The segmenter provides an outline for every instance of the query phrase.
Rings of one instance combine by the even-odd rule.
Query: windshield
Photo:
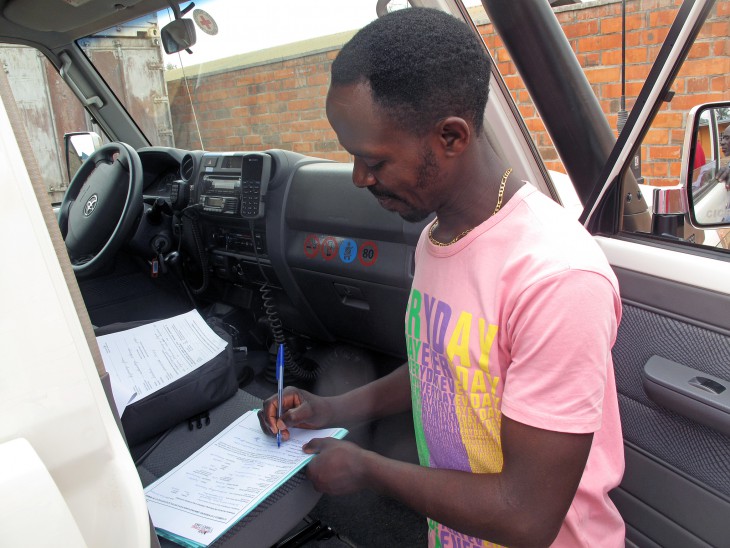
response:
[[[330,160],[349,162],[353,159],[340,146],[323,112],[331,63],[343,44],[360,28],[377,17],[378,0],[271,0],[263,4],[234,0],[200,0],[189,10],[182,4],[182,16],[194,26],[198,42],[170,56],[163,51],[161,29],[176,17],[171,9],[163,9],[76,41],[152,145],[213,151],[257,151],[283,149]],[[677,11],[676,0],[660,0],[646,7],[636,0],[627,3],[624,23],[622,2],[552,3],[555,14],[587,77],[612,128],[619,131],[638,94]],[[93,116],[85,111],[54,69],[33,48],[4,44],[0,52],[7,77],[24,118],[45,183],[55,202],[61,198],[69,180],[63,133],[90,131],[103,133]],[[464,2],[485,43],[546,168],[565,173],[564,166],[508,52],[478,0]],[[712,68],[719,63],[704,60],[719,56],[723,41],[716,38],[724,27],[715,24],[706,39],[717,42],[704,54],[698,49],[691,62],[698,77],[705,66]],[[390,0],[387,10],[408,8],[408,0]],[[694,77],[685,89],[696,94],[701,79]],[[648,156],[644,163],[644,177],[656,171]],[[122,121],[116,120],[105,125],[113,131]],[[713,89],[722,83],[719,75],[712,82]]]
[[[376,18],[376,2],[369,0],[348,1],[316,0],[306,3],[294,0],[273,0],[263,3],[217,0],[197,2],[189,12],[182,6],[183,17],[194,21],[196,43],[186,50],[166,55],[160,40],[160,30],[175,18],[174,11],[167,9],[110,29],[79,41],[84,51],[136,121],[152,145],[219,151],[281,148],[298,152],[332,157],[339,148],[324,114],[324,104],[329,76],[329,64],[341,46],[361,27]],[[393,1],[389,10],[405,7],[407,2]]]
[[[376,18],[376,0],[311,0],[272,0],[264,3],[242,2],[235,0],[205,0],[196,2],[187,12],[185,3],[181,7],[183,17],[193,21],[197,42],[186,51],[166,55],[161,44],[160,30],[176,17],[169,8],[82,39],[78,42],[127,109],[152,145],[223,151],[280,148],[337,160],[350,160],[340,147],[323,114],[330,64],[342,45],[361,27]],[[635,13],[636,8],[631,6],[623,22],[621,3],[597,6],[592,2],[567,5],[555,1],[555,14],[595,90],[609,122],[620,130],[677,9],[676,1],[664,0],[651,12]],[[565,172],[541,121],[507,53],[478,0],[466,0],[466,5],[533,136],[542,158],[550,169]],[[407,0],[390,0],[387,11],[409,7]],[[622,54],[622,28],[625,24],[627,51]]]

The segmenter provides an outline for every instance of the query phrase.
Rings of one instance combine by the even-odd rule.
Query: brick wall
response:
[[[341,161],[350,161],[349,155],[341,149],[325,117],[324,106],[330,64],[340,47],[336,45],[313,53],[305,53],[272,62],[260,62],[219,69],[197,79],[191,91],[198,106],[198,121],[206,150],[258,150],[281,148]],[[730,99],[730,46],[727,39],[730,29],[730,0],[719,0],[673,86],[674,98],[663,106],[641,148],[643,177],[648,184],[676,184],[679,175],[682,145],[688,110],[697,103]],[[621,96],[621,0],[599,0],[574,7],[556,8],[555,13],[612,127],[616,128]],[[666,36],[681,0],[626,0],[626,109],[630,111]],[[519,76],[499,38],[483,14],[476,16],[478,27],[517,105],[548,168],[564,172],[562,164]],[[194,131],[195,122],[187,112],[188,99],[182,82],[172,70],[168,77],[168,87],[175,126],[176,146],[183,148],[202,148]],[[349,36],[338,36],[342,44]]]
[[[278,148],[340,161],[350,161],[350,157],[341,147],[325,116],[325,100],[329,79],[329,67],[339,49],[298,56],[271,63],[261,63],[236,69],[222,69],[195,79],[195,85],[190,91],[194,103],[198,105],[197,120],[192,117],[187,96],[188,86],[180,79],[168,79],[168,93],[170,98],[176,146],[189,149],[257,151]],[[199,127],[203,143],[197,138],[196,123]]]
[[[709,101],[730,100],[730,46],[727,39],[730,28],[730,2],[720,0],[715,6],[672,87],[675,94],[671,102],[664,104],[654,121],[641,147],[643,182],[658,185],[672,185],[678,182],[681,166],[681,151],[688,113],[692,106]],[[622,27],[620,0],[586,2],[582,6],[556,9],[556,15],[612,128],[616,132],[621,93]],[[630,111],[659,52],[680,5],[681,0],[626,0],[626,35],[625,96],[626,110]],[[548,168],[560,171],[564,170],[550,139],[506,50],[490,24],[485,21],[479,28],[502,74]]]

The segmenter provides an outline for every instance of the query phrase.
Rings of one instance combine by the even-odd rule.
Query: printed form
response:
[[[185,461],[145,489],[149,511],[154,525],[160,535],[185,546],[208,546],[247,514],[306,464],[314,456],[302,453],[302,446],[313,438],[328,437],[342,438],[348,431],[340,428],[314,430],[290,428],[291,438],[278,449],[276,438],[265,435],[261,429],[255,409],[243,415]]]
[[[204,364],[224,350],[227,343],[212,330],[195,309],[187,313],[127,330],[97,337],[97,341],[105,367],[111,378],[112,390],[120,418],[127,406],[168,385]]]

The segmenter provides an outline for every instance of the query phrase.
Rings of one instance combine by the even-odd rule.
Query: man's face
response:
[[[398,213],[405,221],[416,222],[424,219],[435,210],[441,171],[437,158],[429,144],[428,137],[417,136],[401,128],[374,103],[369,86],[364,84],[331,87],[327,99],[327,116],[338,137],[340,143],[354,158],[353,181],[356,186],[369,189],[384,209]]]
[[[730,156],[730,126],[728,126],[721,135],[720,140],[720,146],[722,150],[724,156]]]

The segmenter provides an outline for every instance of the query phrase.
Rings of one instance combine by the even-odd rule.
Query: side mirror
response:
[[[190,19],[180,18],[176,18],[161,29],[161,38],[164,50],[168,54],[170,54],[185,50],[192,53],[189,48],[196,43],[196,32],[194,22]]]
[[[690,111],[684,145],[683,164],[683,183],[690,221],[694,227],[708,229],[730,226],[730,102],[718,102],[698,105]]]
[[[102,146],[102,139],[96,132],[75,132],[64,134],[64,143],[68,181],[70,182],[78,170],[86,159]]]

